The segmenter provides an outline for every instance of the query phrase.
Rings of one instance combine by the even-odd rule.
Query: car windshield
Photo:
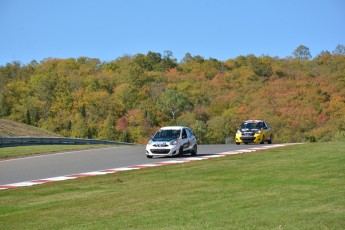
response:
[[[251,122],[249,123],[244,123],[241,125],[241,129],[261,129],[263,126],[262,122]]]
[[[180,130],[160,130],[155,134],[154,138],[179,138],[180,136]]]

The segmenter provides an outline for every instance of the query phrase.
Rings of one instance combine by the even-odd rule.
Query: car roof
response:
[[[189,127],[179,126],[168,126],[166,127],[162,127],[159,129],[164,130],[179,130],[183,128],[187,128]]]
[[[264,120],[248,120],[244,121],[244,123],[253,123],[264,122]]]

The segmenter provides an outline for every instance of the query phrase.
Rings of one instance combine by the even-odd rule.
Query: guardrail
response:
[[[17,146],[34,145],[41,145],[62,144],[70,145],[81,144],[109,144],[132,145],[132,143],[121,142],[117,142],[104,140],[84,139],[78,138],[53,137],[35,137],[24,136],[20,137],[0,137],[0,148],[3,147]]]

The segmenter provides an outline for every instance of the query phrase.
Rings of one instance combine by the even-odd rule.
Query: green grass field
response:
[[[0,217],[1,229],[345,229],[345,143],[314,143],[310,144],[296,145],[257,152],[174,165],[156,167],[99,176],[0,191]]]

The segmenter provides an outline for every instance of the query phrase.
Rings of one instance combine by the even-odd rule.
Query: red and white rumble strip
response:
[[[61,176],[43,179],[35,180],[4,185],[0,185],[0,190],[10,189],[13,188],[29,186],[42,184],[50,182],[62,181],[67,180],[81,178],[85,177],[103,175],[110,174],[119,172],[139,169],[160,166],[175,164],[181,163],[185,163],[195,161],[227,156],[232,155],[244,153],[254,152],[267,149],[285,146],[289,144],[274,144],[272,145],[264,146],[260,146],[251,148],[220,153],[200,156],[194,157],[181,158],[177,160],[173,160],[151,163],[138,165],[104,170],[89,172],[82,173],[64,176]]]

